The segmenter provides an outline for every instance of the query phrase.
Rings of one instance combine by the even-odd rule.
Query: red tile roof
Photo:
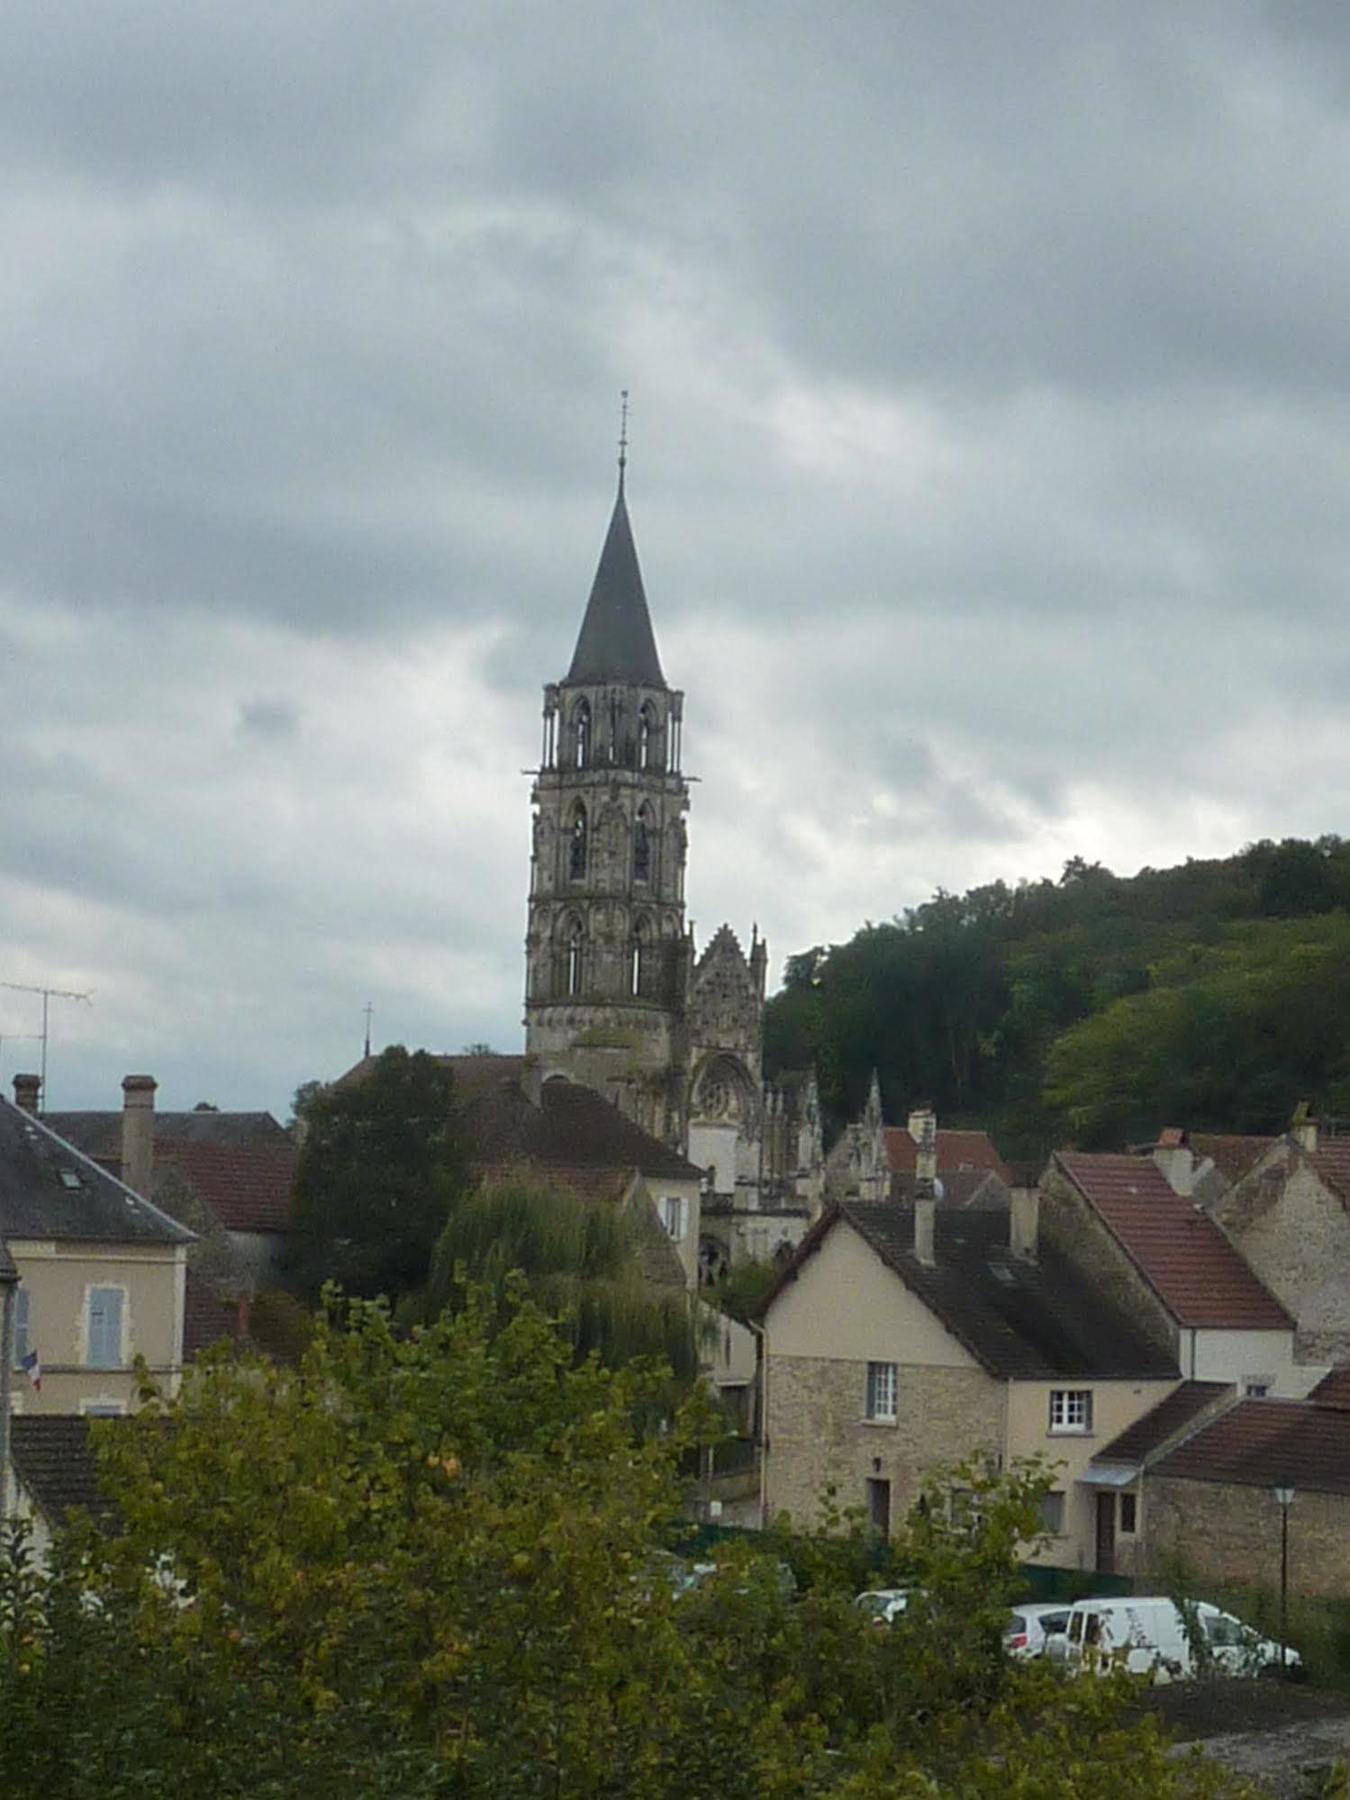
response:
[[[1317,1404],[1342,1410],[1350,1410],[1350,1367],[1333,1368],[1312,1390],[1308,1397]]]
[[[1275,1137],[1240,1134],[1188,1133],[1187,1140],[1198,1162],[1208,1158],[1212,1160],[1219,1172],[1231,1182],[1238,1180],[1277,1141]]]
[[[940,1129],[935,1132],[938,1174],[944,1176],[964,1170],[988,1170],[996,1174],[1011,1186],[1011,1176],[988,1134],[982,1130]],[[918,1146],[906,1127],[883,1127],[889,1168],[894,1175],[914,1174]]]
[[[284,1232],[289,1226],[291,1195],[295,1175],[296,1151],[292,1144],[236,1146],[177,1143],[156,1148],[156,1163],[173,1166],[185,1176],[228,1231],[247,1232]]]
[[[1319,1175],[1333,1186],[1343,1199],[1350,1200],[1350,1137],[1325,1138],[1310,1159]]]
[[[219,1296],[190,1269],[186,1278],[183,1353],[184,1361],[191,1361],[204,1349],[225,1339],[236,1339],[239,1335],[239,1308]]]
[[[1071,1178],[1182,1326],[1214,1329],[1291,1330],[1293,1322],[1274,1296],[1266,1289],[1212,1219],[1174,1191],[1150,1158],[1130,1155],[1059,1153],[1054,1161]]]
[[[1249,1399],[1242,1401],[1159,1459],[1153,1467],[1152,1475],[1258,1487],[1290,1486],[1298,1490],[1350,1495],[1350,1419],[1341,1411],[1300,1401]]]

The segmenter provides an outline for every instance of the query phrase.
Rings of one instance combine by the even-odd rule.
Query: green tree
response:
[[[384,1050],[363,1082],[326,1089],[309,1101],[293,1199],[289,1278],[299,1294],[312,1299],[330,1279],[357,1296],[398,1298],[426,1283],[433,1248],[452,1206],[469,1180],[469,1149],[456,1112],[451,1070],[425,1052],[395,1046]]]
[[[179,1397],[96,1433],[105,1482],[122,1511],[120,1536],[79,1530],[41,1573],[14,1540],[0,1550],[0,1775],[7,1793],[122,1800],[306,1800],[326,1790],[424,1800],[632,1800],[867,1800],[944,1793],[1074,1800],[1216,1794],[1221,1778],[1170,1760],[1154,1727],[1126,1723],[1119,1681],[1066,1683],[1000,1656],[997,1632],[1044,1481],[1034,1472],[966,1475],[979,1507],[954,1516],[939,1485],[895,1547],[925,1597],[893,1632],[877,1631],[824,1574],[798,1602],[787,1599],[772,1561],[751,1547],[728,1551],[710,1580],[677,1598],[661,1551],[677,1527],[677,1458],[701,1430],[691,1409],[659,1433],[638,1426],[661,1375],[645,1363],[614,1371],[585,1360],[519,1292],[505,1317],[495,1297],[469,1295],[462,1311],[408,1337],[394,1333],[385,1308],[362,1302],[321,1322],[299,1368],[210,1360],[190,1374]]]

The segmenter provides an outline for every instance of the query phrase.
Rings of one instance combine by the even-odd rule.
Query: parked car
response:
[[[1022,1604],[1013,1610],[1003,1636],[1003,1645],[1006,1652],[1017,1658],[1027,1659],[1047,1655],[1048,1639],[1062,1635],[1066,1632],[1071,1608],[1068,1602]]]
[[[854,1605],[862,1611],[877,1625],[889,1625],[906,1609],[912,1590],[907,1588],[866,1590],[855,1597]]]
[[[1207,1655],[1198,1658],[1179,1605],[1170,1598],[1154,1596],[1119,1596],[1081,1599],[1071,1608],[1062,1653],[1071,1671],[1089,1668],[1101,1672],[1120,1666],[1132,1673],[1149,1674],[1158,1684],[1193,1677],[1204,1660],[1219,1672],[1236,1676],[1277,1673],[1282,1666],[1300,1672],[1300,1654],[1260,1635],[1255,1629],[1208,1602],[1193,1602],[1195,1628],[1203,1635]]]

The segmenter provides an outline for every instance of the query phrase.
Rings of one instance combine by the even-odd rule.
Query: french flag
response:
[[[22,1368],[27,1372],[34,1390],[40,1392],[42,1380],[41,1368],[38,1354],[35,1349],[29,1351],[22,1359]]]

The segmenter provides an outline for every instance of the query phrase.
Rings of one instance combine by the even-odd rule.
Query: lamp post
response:
[[[1289,1510],[1295,1496],[1295,1489],[1291,1486],[1278,1486],[1273,1489],[1274,1497],[1281,1510],[1281,1564],[1280,1587],[1280,1660],[1282,1677],[1287,1677],[1287,1603],[1288,1581],[1288,1538]]]

